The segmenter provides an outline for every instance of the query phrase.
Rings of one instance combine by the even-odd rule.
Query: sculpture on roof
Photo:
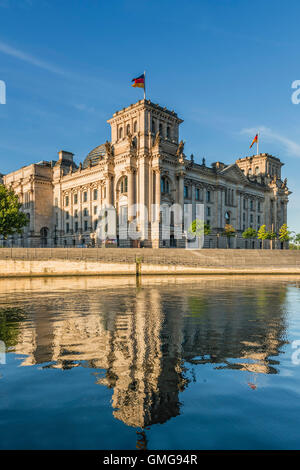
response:
[[[182,139],[179,143],[176,154],[178,156],[176,157],[181,157],[183,153],[184,147],[184,143]]]
[[[155,136],[154,145],[155,146],[159,145],[161,141],[160,133],[158,131]]]
[[[107,141],[106,141],[104,145],[105,146],[106,154],[108,157],[112,157],[113,153],[112,145],[111,142]]]

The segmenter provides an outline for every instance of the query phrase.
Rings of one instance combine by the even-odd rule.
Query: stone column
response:
[[[196,209],[195,192],[195,186],[193,183],[191,187],[192,189],[192,219],[195,220],[196,216]]]
[[[112,178],[110,174],[106,174],[108,175],[105,175],[106,181],[106,196],[105,200],[107,205],[111,205],[113,204],[112,191]]]
[[[128,173],[128,221],[132,221],[134,217],[133,205],[135,204],[135,171],[132,167],[127,169]]]
[[[180,172],[178,176],[178,198],[177,202],[181,205],[183,212],[184,204],[184,173],[182,172]]]
[[[160,214],[161,194],[161,174],[160,169],[156,169],[155,174],[155,202],[156,206],[155,215],[155,220],[158,222],[160,222]]]
[[[142,240],[148,240],[148,204],[149,200],[148,196],[149,192],[149,166],[148,157],[145,155],[139,158],[139,205],[140,203],[139,210],[139,220],[141,232]]]

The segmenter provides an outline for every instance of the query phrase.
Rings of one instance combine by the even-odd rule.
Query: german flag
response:
[[[258,135],[257,133],[253,140],[249,148],[251,149],[251,147],[255,144],[253,143],[258,142]]]
[[[137,87],[146,89],[145,88],[145,75],[143,72],[143,74],[136,78],[132,79],[133,85],[132,83],[132,87]]]

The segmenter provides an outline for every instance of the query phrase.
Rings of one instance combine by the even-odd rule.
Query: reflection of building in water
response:
[[[281,347],[284,343],[285,327],[284,306],[286,287],[280,283],[271,289],[264,285],[249,287],[247,281],[222,288],[221,282],[203,281],[194,288],[188,285],[181,290],[170,287],[150,287],[139,289],[135,293],[132,288],[89,290],[79,290],[75,296],[71,293],[42,295],[32,299],[30,319],[20,325],[19,342],[15,349],[17,353],[28,354],[22,365],[41,364],[45,367],[71,368],[79,365],[106,370],[105,374],[96,373],[96,382],[113,389],[112,403],[114,416],[131,426],[144,428],[152,424],[164,422],[180,413],[180,392],[189,384],[186,377],[190,364],[216,363],[216,369],[228,368],[268,374],[277,372],[274,356],[278,356]]]

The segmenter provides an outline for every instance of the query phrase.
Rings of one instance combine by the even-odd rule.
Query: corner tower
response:
[[[148,154],[151,148],[155,137],[158,132],[161,140],[170,152],[175,154],[178,145],[179,131],[179,124],[183,122],[176,113],[151,102],[150,100],[141,100],[136,103],[115,113],[112,118],[107,121],[111,127],[111,142],[114,147],[114,154],[118,155],[126,151],[125,149],[129,136],[135,140],[138,152],[144,154]]]

